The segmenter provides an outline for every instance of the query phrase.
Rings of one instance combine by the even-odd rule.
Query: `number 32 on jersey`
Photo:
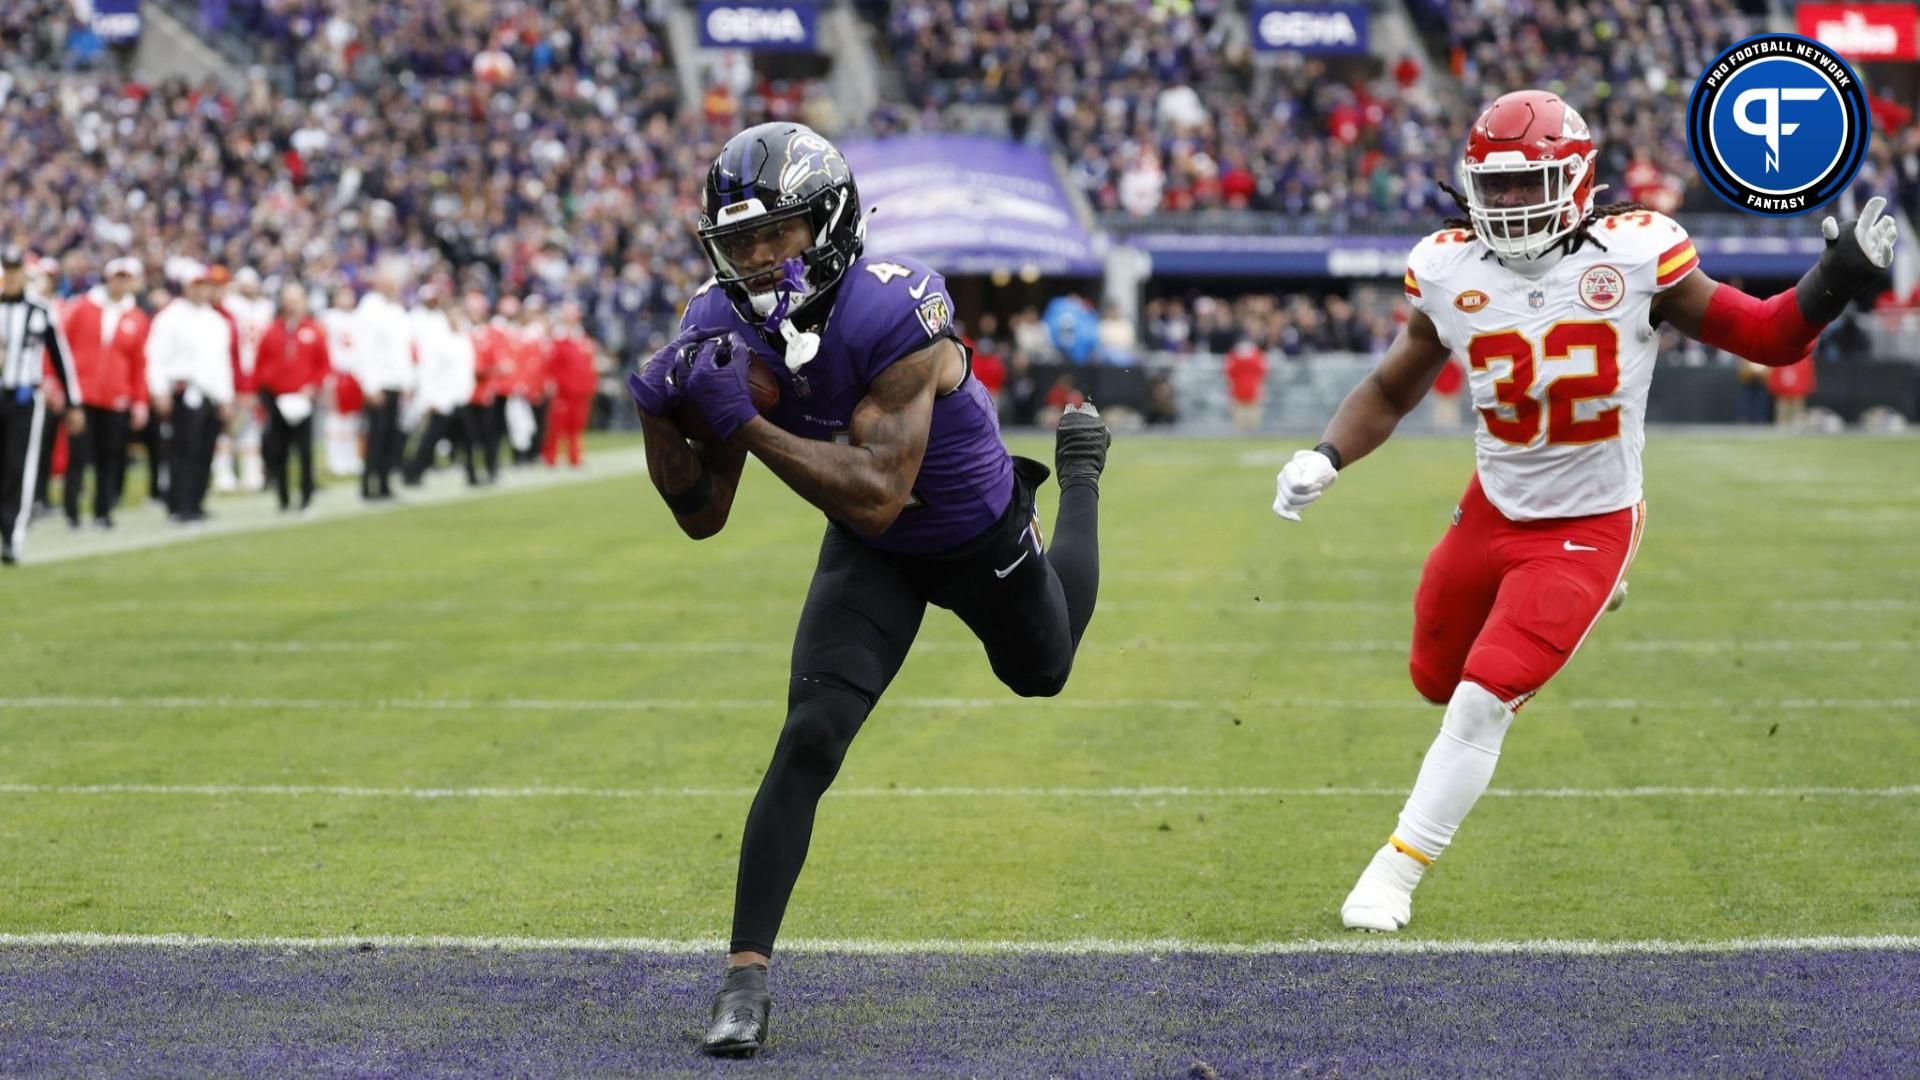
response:
[[[1620,437],[1620,406],[1602,409],[1587,419],[1579,418],[1579,404],[1611,396],[1619,389],[1618,332],[1609,321],[1569,320],[1552,324],[1537,345],[1524,334],[1512,329],[1475,335],[1467,349],[1470,366],[1476,371],[1494,370],[1493,365],[1504,360],[1510,367],[1494,384],[1497,406],[1479,408],[1490,434],[1510,444],[1523,446],[1535,443],[1542,430],[1542,399],[1546,404],[1544,423],[1547,443],[1559,445],[1591,444]],[[1584,352],[1592,355],[1592,373],[1559,375],[1538,386],[1537,357],[1549,361],[1567,359]]]

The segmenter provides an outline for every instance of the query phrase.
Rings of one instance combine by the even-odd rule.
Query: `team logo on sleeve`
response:
[[[1477,312],[1489,303],[1489,297],[1483,291],[1471,289],[1457,295],[1453,304],[1461,311],[1469,313]]]
[[[1816,209],[1841,193],[1858,172],[1868,145],[1870,118],[1863,86],[1847,62],[1821,42],[1794,34],[1774,33],[1747,38],[1722,53],[1701,76],[1690,97],[1687,119],[1689,150],[1699,174],[1716,196],[1743,211],[1772,216],[1795,216]]]
[[[1597,312],[1603,312],[1618,306],[1624,298],[1626,291],[1624,277],[1615,267],[1602,264],[1587,269],[1580,279],[1578,289],[1581,300],[1587,307]]]
[[[916,310],[917,317],[930,337],[936,336],[946,328],[950,320],[950,311],[945,294],[935,293],[920,302]]]

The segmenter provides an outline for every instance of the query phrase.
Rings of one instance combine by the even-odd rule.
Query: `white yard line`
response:
[[[245,797],[410,800],[495,800],[572,799],[665,801],[714,798],[737,799],[753,797],[756,788],[743,786],[616,788],[553,786],[420,788],[335,785],[159,784],[46,784],[0,783],[0,795]],[[1072,786],[943,786],[935,787],[845,787],[829,789],[830,798],[877,799],[1153,800],[1176,799],[1403,798],[1405,787],[1325,786],[1320,788],[1168,786],[1076,787]],[[1649,786],[1606,788],[1492,788],[1484,794],[1489,798],[1573,800],[1692,799],[1800,799],[1804,798],[1903,799],[1920,797],[1920,785],[1877,787],[1818,786],[1732,787],[1694,786]]]
[[[435,697],[362,699],[145,695],[139,696],[46,695],[0,698],[0,710],[60,709],[111,712],[134,710],[203,709],[268,711],[395,712],[691,712],[784,710],[784,700],[774,698],[730,699],[661,698],[600,699],[503,698],[496,700]],[[1176,712],[1214,710],[1225,712],[1267,709],[1317,709],[1333,711],[1419,710],[1422,704],[1410,694],[1404,698],[1380,699],[1307,698],[1143,698],[895,697],[884,700],[893,709],[1004,710],[1011,707],[1071,710],[1153,709]],[[1590,698],[1553,699],[1556,707],[1583,710],[1672,712],[1708,710],[1789,711],[1920,711],[1920,697],[1752,698],[1686,699]]]
[[[396,502],[370,503],[360,499],[356,485],[347,482],[326,488],[306,514],[282,514],[271,494],[213,498],[209,505],[213,520],[203,525],[181,527],[167,522],[157,504],[133,505],[118,515],[118,527],[108,533],[90,529],[71,533],[57,518],[42,522],[29,533],[24,566],[140,551],[209,539],[272,531],[494,497],[527,493],[645,472],[644,452],[638,448],[620,448],[587,454],[583,468],[533,466],[520,469],[504,468],[498,485],[470,489],[456,469],[433,475],[423,487],[401,489]]]
[[[1199,954],[1225,956],[1340,954],[1460,955],[1475,954],[1589,956],[1717,954],[1763,951],[1912,951],[1920,949],[1920,935],[1761,937],[1693,941],[1657,939],[1414,940],[1359,934],[1335,939],[1234,942],[1195,941],[1175,938],[1032,940],[933,939],[893,941],[869,939],[782,939],[781,953],[843,953],[877,955],[1055,956]],[[119,948],[136,947],[205,950],[237,948],[325,950],[375,948],[524,952],[564,950],[692,955],[724,952],[723,940],[644,938],[402,935],[221,937],[181,934],[49,932],[0,934],[0,948]]]
[[[674,640],[644,641],[588,640],[469,641],[441,638],[417,638],[405,640],[186,640],[157,637],[63,642],[22,638],[22,645],[97,650],[105,648],[153,652],[264,654],[382,654],[426,650],[577,654],[720,654],[750,652],[788,653],[792,647],[790,640]],[[1654,639],[1610,641],[1601,646],[1608,651],[1632,653],[1795,653],[1912,652],[1920,649],[1920,640],[1790,639]],[[1339,655],[1357,653],[1405,653],[1409,642],[1400,638],[1301,641],[1275,638],[1264,640],[1227,640],[1205,641],[1142,639],[1102,642],[1100,648],[1177,655],[1263,655],[1277,652]],[[979,653],[982,647],[972,640],[920,640],[913,645],[914,652]]]
[[[272,614],[353,614],[456,615],[468,613],[504,614],[627,615],[650,613],[709,615],[745,613],[764,618],[768,611],[768,602],[668,598],[523,600],[445,597],[368,602],[315,595],[276,601]],[[1223,615],[1273,616],[1306,613],[1346,615],[1361,613],[1411,617],[1411,600],[1287,600],[1268,597],[1255,601],[1252,596],[1206,601],[1101,600],[1099,611],[1142,613],[1181,611]],[[1728,612],[1920,612],[1920,599],[1897,597],[1847,598],[1685,601],[1629,600],[1625,613]],[[261,604],[244,600],[167,599],[163,600],[126,599],[79,602],[62,606],[67,612],[184,615],[261,615]],[[784,619],[798,612],[806,572],[796,568],[791,608],[776,611]]]

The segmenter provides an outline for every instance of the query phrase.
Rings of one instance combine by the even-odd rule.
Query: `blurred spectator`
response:
[[[1228,384],[1231,418],[1236,431],[1245,434],[1256,432],[1262,428],[1268,363],[1265,351],[1248,339],[1244,339],[1226,354],[1224,365],[1224,373]]]
[[[121,258],[108,263],[104,282],[68,305],[62,322],[82,391],[86,422],[84,433],[71,436],[64,482],[64,507],[70,527],[79,528],[86,471],[91,467],[94,475],[93,520],[100,527],[113,528],[113,510],[118,506],[126,473],[130,432],[146,427],[149,418],[146,347],[150,319],[137,304],[141,268],[137,260]]]
[[[1769,368],[1766,386],[1774,399],[1774,421],[1777,426],[1795,428],[1805,426],[1807,411],[1807,398],[1814,391],[1816,381],[1813,358],[1810,354],[1791,366]]]
[[[409,313],[413,349],[416,357],[415,396],[418,435],[414,448],[401,467],[404,486],[417,487],[435,462],[439,445],[453,433],[453,426],[467,415],[460,410],[469,403],[476,389],[476,364],[474,344],[456,323],[452,281],[438,278],[421,288],[416,309]],[[472,487],[481,483],[471,454],[467,456],[467,482]],[[470,445],[477,437],[477,432],[462,432]]]
[[[559,312],[554,325],[548,372],[551,406],[541,456],[548,467],[556,466],[559,443],[566,444],[569,465],[578,469],[582,464],[582,438],[598,384],[593,347],[580,324],[578,306],[566,305]]]
[[[308,311],[306,289],[295,283],[282,287],[280,307],[258,343],[254,375],[261,406],[269,418],[263,442],[266,471],[271,477],[281,512],[291,509],[289,472],[292,458],[298,456],[300,472],[300,511],[308,510],[316,489],[313,462],[314,415],[331,366],[325,328]]]
[[[215,439],[231,416],[234,401],[233,360],[235,344],[231,321],[216,308],[207,268],[196,263],[182,268],[182,295],[165,306],[152,319],[147,346],[148,390],[155,414],[167,423],[169,519],[181,525],[207,520],[204,503],[209,484]]]
[[[401,302],[406,269],[398,260],[388,260],[375,271],[372,290],[362,297],[354,312],[352,326],[354,372],[366,399],[363,407],[366,446],[360,493],[369,501],[392,498],[391,477],[399,467],[404,438],[400,425],[401,398],[413,388],[413,326]]]
[[[1450,357],[1436,378],[1428,399],[1432,401],[1432,413],[1433,425],[1436,430],[1446,432],[1458,430],[1461,426],[1463,393],[1467,388],[1466,370],[1456,357]]]

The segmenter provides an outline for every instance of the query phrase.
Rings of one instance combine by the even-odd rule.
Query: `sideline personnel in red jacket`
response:
[[[563,306],[549,355],[548,383],[551,388],[551,407],[542,453],[545,463],[550,467],[556,466],[558,442],[566,440],[570,465],[577,468],[582,462],[581,440],[590,415],[597,382],[594,360],[594,347],[581,324],[579,304],[569,302]]]
[[[86,427],[84,433],[71,436],[65,475],[64,508],[70,527],[78,529],[86,469],[94,470],[93,519],[100,528],[113,527],[112,512],[120,501],[127,467],[130,433],[144,429],[150,416],[145,351],[150,319],[136,302],[143,266],[133,257],[111,259],[106,266],[106,284],[92,289],[69,305],[63,326],[82,387]]]
[[[290,452],[297,452],[301,473],[301,511],[309,508],[315,489],[312,442],[314,407],[331,369],[327,335],[321,323],[309,314],[304,286],[292,282],[281,289],[280,308],[258,344],[254,375],[268,423],[263,449],[268,474],[274,478],[280,510],[290,509],[288,465]]]

